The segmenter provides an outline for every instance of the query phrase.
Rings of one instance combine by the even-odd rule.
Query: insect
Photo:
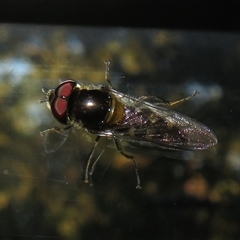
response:
[[[137,182],[136,188],[141,188],[141,184],[137,164],[133,156],[129,155],[122,150],[120,141],[128,141],[141,147],[148,146],[152,146],[164,150],[170,150],[174,151],[179,150],[203,150],[213,146],[218,142],[216,135],[209,128],[193,119],[170,109],[172,107],[188,100],[199,93],[196,90],[191,96],[172,102],[167,102],[159,98],[152,96],[133,97],[113,89],[109,76],[109,71],[110,61],[105,61],[105,80],[108,85],[98,85],[82,83],[72,80],[66,80],[59,84],[56,89],[52,89],[48,90],[44,88],[42,90],[47,96],[38,102],[46,102],[53,115],[61,124],[66,125],[65,129],[54,127],[41,132],[41,134],[51,131],[55,131],[60,133],[72,127],[83,129],[93,134],[97,135],[86,165],[85,178],[86,183],[91,183],[91,179],[98,157],[92,165],[91,170],[89,171],[95,150],[101,137],[105,137],[113,139],[117,150],[127,158],[131,159],[134,165],[136,174]]]

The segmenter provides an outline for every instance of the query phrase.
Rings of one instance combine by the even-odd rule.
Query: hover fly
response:
[[[136,188],[141,188],[140,179],[137,164],[133,156],[127,154],[121,149],[120,141],[126,141],[139,146],[139,147],[150,146],[156,147],[160,150],[203,150],[213,146],[218,142],[216,135],[209,128],[193,119],[170,109],[174,106],[184,102],[195,96],[199,92],[195,91],[191,96],[172,102],[167,102],[159,98],[152,96],[133,97],[113,89],[109,76],[109,69],[110,61],[105,61],[105,80],[107,85],[100,85],[88,84],[71,80],[66,80],[59,84],[57,88],[48,90],[44,88],[41,90],[46,94],[46,98],[40,100],[39,102],[46,102],[53,115],[60,123],[67,126],[61,129],[56,127],[41,132],[41,134],[51,131],[55,131],[60,133],[72,127],[83,129],[97,136],[87,162],[85,174],[85,183],[91,182],[91,177],[96,163],[99,158],[93,163],[90,170],[90,167],[95,150],[101,137],[105,137],[113,139],[117,150],[127,158],[131,159],[134,165],[136,174],[137,182]]]

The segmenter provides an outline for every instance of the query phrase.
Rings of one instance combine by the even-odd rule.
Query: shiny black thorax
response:
[[[108,128],[107,120],[110,110],[111,112],[112,98],[108,92],[99,90],[90,90],[84,89],[80,90],[77,88],[75,88],[69,97],[68,106],[68,116],[71,121],[81,124],[84,128],[88,129],[90,132],[94,132]]]

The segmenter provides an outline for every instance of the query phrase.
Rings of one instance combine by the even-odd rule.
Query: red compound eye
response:
[[[61,123],[63,124],[67,124],[67,120],[68,103],[68,99],[71,94],[73,89],[76,85],[76,82],[72,80],[68,80],[63,82],[55,89],[55,96],[52,101],[51,104],[51,109],[52,113],[57,120]]]

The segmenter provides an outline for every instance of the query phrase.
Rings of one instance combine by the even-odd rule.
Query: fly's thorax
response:
[[[103,91],[98,89],[83,89],[76,88],[72,92],[70,97],[68,101],[68,116],[71,122],[83,127],[90,131],[96,131],[104,129],[107,123],[108,116],[111,112],[111,107],[113,102],[113,98],[111,96],[107,91]]]

